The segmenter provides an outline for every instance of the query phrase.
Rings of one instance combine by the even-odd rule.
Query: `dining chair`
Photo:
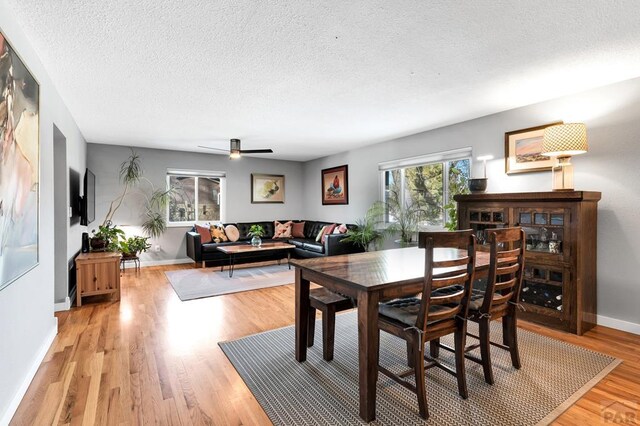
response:
[[[351,299],[336,293],[330,291],[323,287],[319,287],[310,290],[309,300],[310,304],[308,320],[307,347],[312,347],[314,343],[316,313],[316,309],[322,311],[323,360],[330,361],[334,358],[335,327],[335,319],[336,313],[345,310],[355,308],[355,302]]]
[[[475,252],[475,238],[471,230],[465,231],[421,233],[420,245],[425,249],[425,269],[421,297],[411,297],[380,303],[379,312],[378,328],[406,341],[408,362],[412,369],[396,375],[379,364],[377,370],[417,394],[420,416],[425,419],[429,418],[425,380],[425,370],[434,367],[438,367],[457,377],[458,391],[461,397],[466,399],[468,395],[466,380],[464,351],[466,340],[466,316],[474,274]],[[438,339],[454,332],[455,352],[455,369],[425,354],[425,343]],[[456,248],[465,247],[460,251],[452,252],[448,260],[434,261],[434,249],[438,247]],[[404,378],[412,374],[415,376],[415,385]]]
[[[479,340],[479,343],[468,346],[465,350],[466,358],[482,365],[486,383],[494,384],[490,350],[491,345],[510,351],[512,365],[518,370],[521,366],[517,338],[517,316],[518,300],[522,284],[524,265],[525,233],[520,227],[487,230],[487,236],[490,247],[490,262],[486,290],[473,289],[469,306],[469,314],[468,319],[479,324],[479,335],[466,334]],[[502,318],[503,339],[502,344],[490,341],[490,322]],[[480,359],[468,353],[480,347]]]

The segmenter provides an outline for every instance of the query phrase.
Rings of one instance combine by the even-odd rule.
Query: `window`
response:
[[[430,155],[386,162],[379,165],[379,169],[382,174],[382,198],[385,203],[385,223],[392,223],[408,219],[399,215],[413,215],[421,227],[444,227],[449,219],[447,213],[450,204],[454,203],[453,196],[460,193],[468,193],[467,185],[470,174],[470,168],[471,148],[465,148]]]
[[[224,203],[225,173],[215,172],[183,171],[173,170],[167,172],[167,187],[172,189],[167,210],[167,224],[172,225],[190,225],[196,222],[214,222],[223,221],[224,215]]]

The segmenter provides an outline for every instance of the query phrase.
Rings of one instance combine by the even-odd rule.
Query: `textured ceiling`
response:
[[[3,0],[11,6],[88,142],[198,151],[198,144],[227,149],[229,137],[243,138],[243,149],[272,147],[275,159],[307,160],[599,86],[640,76],[640,18],[637,1],[578,0],[548,1],[403,1],[351,0],[329,1],[93,0]]]

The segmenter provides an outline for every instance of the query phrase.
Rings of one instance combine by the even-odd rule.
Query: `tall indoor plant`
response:
[[[349,229],[346,233],[346,237],[341,240],[341,242],[347,242],[362,247],[365,251],[369,251],[372,244],[376,249],[384,240],[386,236],[386,232],[383,227],[385,207],[384,203],[378,201],[371,205],[367,211],[364,217],[360,218],[355,221],[356,229]]]

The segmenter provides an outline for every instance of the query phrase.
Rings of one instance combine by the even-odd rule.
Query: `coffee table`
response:
[[[259,246],[255,246],[248,244],[233,245],[217,247],[218,250],[228,255],[229,259],[229,277],[233,276],[235,260],[235,256],[246,254],[265,251],[281,251],[286,254],[289,269],[291,269],[290,261],[291,255],[290,250],[296,247],[294,245],[282,242],[273,242],[269,243],[264,243]]]

